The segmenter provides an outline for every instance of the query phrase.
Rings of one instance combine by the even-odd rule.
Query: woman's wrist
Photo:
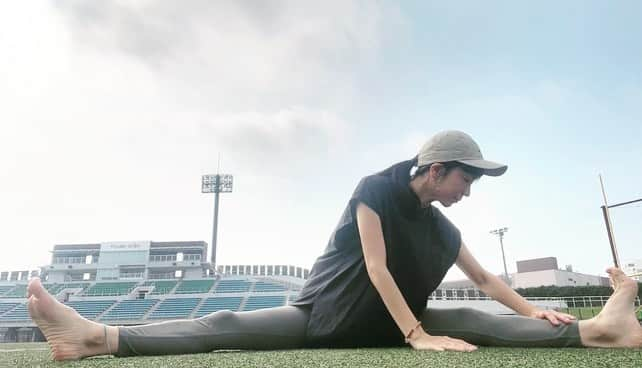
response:
[[[417,324],[406,334],[405,339],[405,343],[409,343],[419,337],[423,331],[423,329],[420,321],[417,321]]]

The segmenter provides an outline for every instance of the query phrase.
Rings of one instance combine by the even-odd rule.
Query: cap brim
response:
[[[485,160],[459,160],[457,161],[470,166],[478,168],[483,170],[484,175],[493,176],[499,176],[505,173],[507,169],[507,165],[502,164],[491,161]]]

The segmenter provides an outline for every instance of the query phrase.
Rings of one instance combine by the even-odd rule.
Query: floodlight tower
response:
[[[506,282],[510,283],[508,274],[507,269],[504,250],[503,243],[503,238],[504,234],[508,231],[508,227],[504,227],[502,228],[501,228],[490,231],[491,234],[497,235],[499,236],[500,244],[502,255],[504,269]]]
[[[214,212],[212,237],[211,258],[211,263],[212,271],[216,269],[217,232],[219,197],[219,193],[228,193],[232,192],[233,182],[233,176],[228,174],[218,174],[212,175],[202,175],[202,193],[215,193]]]

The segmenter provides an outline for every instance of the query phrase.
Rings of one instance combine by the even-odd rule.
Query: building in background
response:
[[[609,279],[605,277],[574,272],[571,265],[565,266],[565,269],[559,269],[556,257],[547,257],[541,258],[525,260],[517,262],[517,272],[510,275],[510,284],[513,289],[546,286],[609,286]],[[456,293],[454,290],[470,289],[474,289],[475,285],[471,281],[464,279],[465,280],[447,281],[440,284],[436,292],[439,295],[446,295],[446,290],[453,290],[451,293]],[[642,265],[636,268],[642,270]],[[503,279],[503,274],[497,276]]]
[[[517,273],[513,274],[511,282],[512,288],[526,288],[544,286],[609,286],[609,279],[605,277],[574,272],[571,265],[567,265],[564,270],[558,268],[557,260],[554,256],[545,258],[531,259],[517,262]]]
[[[638,259],[636,260],[631,260],[621,263],[623,264],[622,268],[625,273],[625,274],[630,275],[636,274],[642,272],[642,259]],[[639,276],[633,276],[632,278],[639,282],[642,281],[642,276],[638,275]]]

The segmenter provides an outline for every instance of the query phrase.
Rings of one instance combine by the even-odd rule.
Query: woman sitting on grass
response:
[[[409,345],[416,350],[446,350],[468,352],[476,350],[477,345],[513,347],[615,347],[638,348],[642,346],[642,328],[634,315],[634,299],[637,294],[637,284],[616,268],[608,269],[615,291],[597,317],[577,322],[571,315],[548,310],[539,310],[515,292],[503,281],[482,268],[462,241],[459,230],[430,203],[437,201],[447,208],[470,194],[470,185],[482,175],[499,176],[506,171],[507,166],[484,160],[478,146],[469,135],[458,131],[445,131],[434,136],[422,147],[417,157],[362,179],[351,198],[323,254],[316,261],[299,297],[292,305],[247,312],[220,311],[197,319],[171,321],[131,327],[108,326],[85,319],[74,310],[55,300],[43,287],[39,279],[32,279],[28,287],[29,312],[49,343],[55,360],[77,359],[90,356],[108,354],[119,356],[199,353],[222,349],[247,349],[252,350],[333,347],[381,347]],[[453,264],[457,265],[483,292],[515,311],[519,316],[497,316],[466,308],[452,309],[426,309],[427,300]]]

